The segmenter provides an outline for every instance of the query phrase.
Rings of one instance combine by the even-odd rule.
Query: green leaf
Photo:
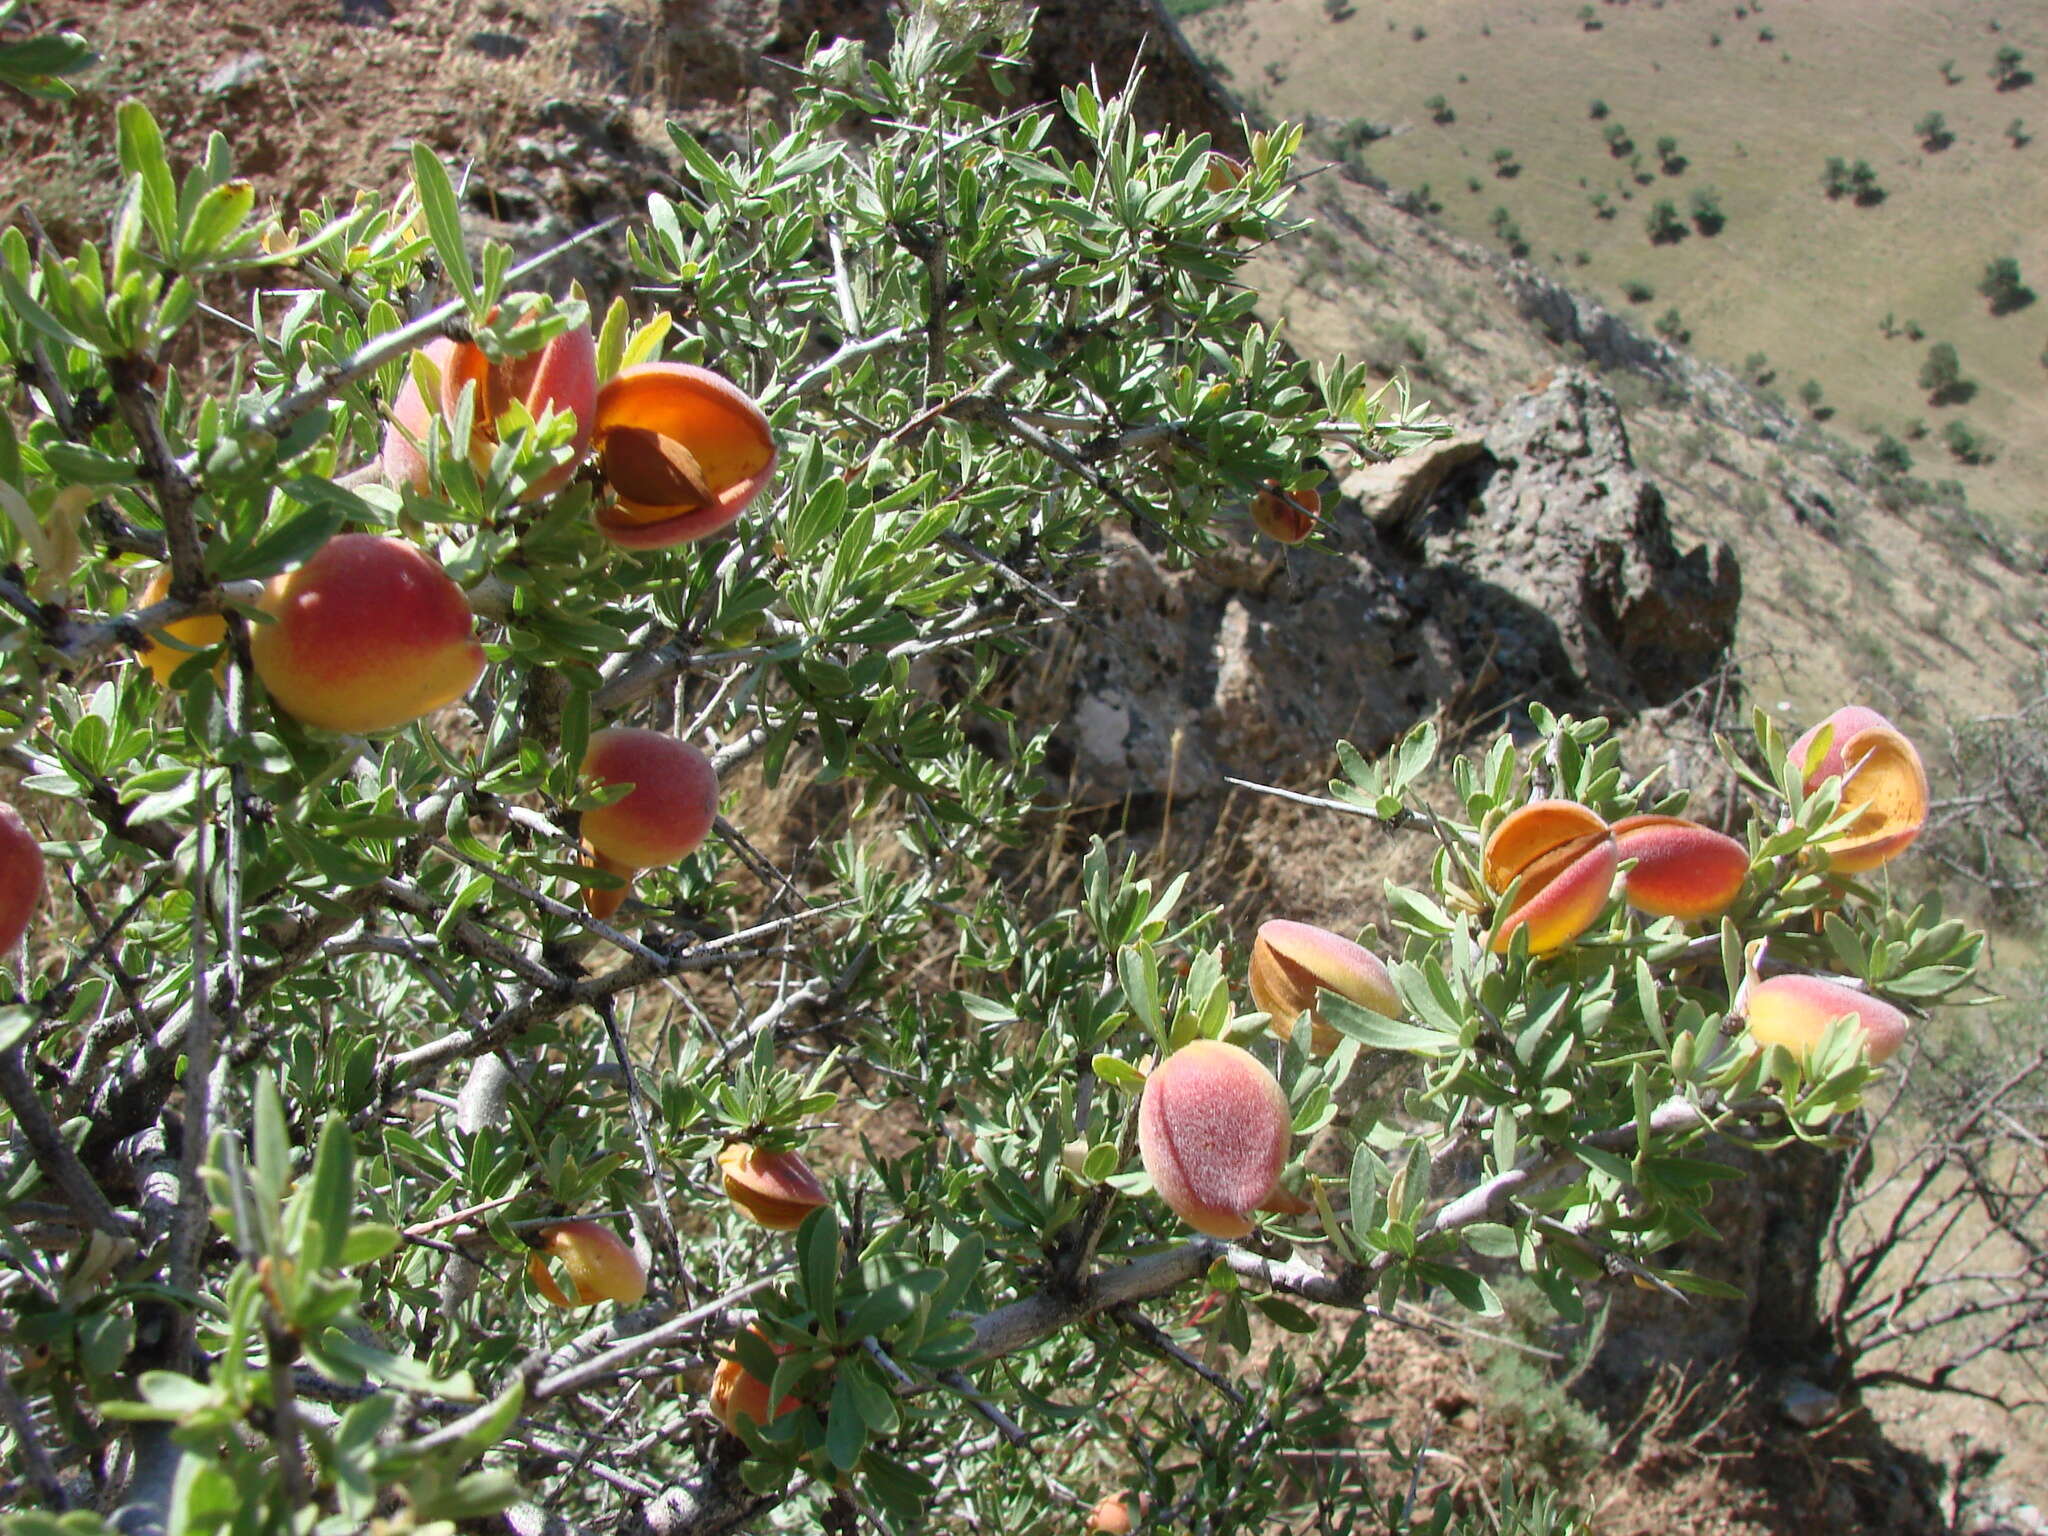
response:
[[[1272,1322],[1287,1331],[1299,1334],[1313,1333],[1318,1325],[1314,1316],[1298,1305],[1282,1297],[1270,1295],[1261,1295],[1253,1298],[1253,1305]]]
[[[840,1245],[840,1233],[836,1211],[825,1205],[806,1216],[797,1233],[801,1275],[806,1301],[823,1326],[830,1326],[835,1311]]]
[[[191,263],[202,261],[221,252],[240,229],[253,207],[255,195],[252,182],[238,179],[214,187],[201,199],[185,229],[182,241],[185,261]]]
[[[119,158],[124,174],[141,179],[143,215],[157,241],[160,254],[172,267],[181,264],[176,189],[158,126],[143,102],[133,100],[122,103],[117,112],[117,134]]]
[[[1322,1018],[1342,1035],[1375,1048],[1438,1058],[1458,1050],[1457,1037],[1389,1018],[1337,994],[1324,990],[1319,993],[1318,1010]]]
[[[859,1401],[845,1372],[841,1371],[835,1380],[827,1422],[827,1452],[835,1466],[842,1472],[850,1471],[859,1459],[867,1439],[867,1427],[860,1412]]]
[[[455,190],[441,161],[425,143],[415,140],[411,149],[414,183],[419,196],[431,243],[450,279],[466,303],[474,309],[479,297],[476,280],[464,240]]]
[[[1092,1058],[1091,1067],[1097,1078],[1108,1085],[1129,1093],[1141,1093],[1146,1083],[1146,1075],[1133,1065],[1113,1055],[1097,1054]]]
[[[339,1267],[346,1269],[376,1261],[397,1248],[403,1237],[394,1226],[376,1223],[359,1223],[350,1227],[337,1262]]]

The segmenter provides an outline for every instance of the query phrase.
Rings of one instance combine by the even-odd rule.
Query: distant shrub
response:
[[[2023,67],[2024,55],[2018,47],[2008,43],[2000,46],[1996,52],[1990,74],[1999,91],[2008,91],[2018,89],[2032,83],[2033,75]]]
[[[1512,179],[1518,175],[1522,168],[1516,158],[1516,153],[1511,147],[1498,147],[1492,153],[1495,176],[1502,179]]]
[[[1590,4],[1581,6],[1577,14],[1583,30],[1590,32],[1600,30],[1603,25],[1594,6]]]
[[[1489,223],[1495,234],[1517,259],[1527,257],[1530,248],[1519,227],[1505,206],[1496,206],[1490,216]]]
[[[1956,60],[1952,58],[1943,60],[1938,67],[1941,76],[1945,83],[1952,86],[1960,82],[1962,77],[1956,68]]]
[[[1480,193],[1483,189],[1483,182],[1478,177],[1468,177],[1466,183],[1469,192],[1475,194]]]
[[[1589,102],[1589,116],[1595,120],[1605,119],[1609,114],[1609,106],[1603,99],[1595,98]]]
[[[1683,239],[1687,231],[1687,226],[1679,214],[1675,202],[1667,197],[1655,203],[1646,217],[1645,226],[1651,243],[1660,245],[1675,243]]]
[[[1827,197],[1831,200],[1839,199],[1851,190],[1851,184],[1848,165],[1845,159],[1839,156],[1828,156],[1821,179]]]
[[[1768,385],[1775,376],[1775,372],[1771,367],[1766,353],[1760,350],[1749,353],[1743,363],[1743,375],[1758,386]]]
[[[1975,386],[1963,376],[1957,351],[1950,342],[1932,344],[1918,375],[1919,386],[1928,392],[1930,403],[1938,405],[1961,402],[1974,393]]]
[[[1444,95],[1438,94],[1425,99],[1424,106],[1431,113],[1432,121],[1439,125],[1446,125],[1455,121],[1455,113]]]
[[[1947,423],[1942,430],[1942,441],[1952,455],[1961,462],[1974,465],[1986,462],[1992,455],[1990,440],[1963,420],[1958,418]]]
[[[1346,0],[1323,0],[1323,7],[1331,23],[1339,23],[1349,20],[1355,13],[1355,8]]]
[[[1573,264],[1578,267],[1584,267],[1591,264],[1592,258],[1590,251],[1582,248],[1575,251],[1573,255]]]
[[[1418,43],[1426,39],[1428,33],[1424,26],[1417,24],[1411,30],[1411,39]]]
[[[1629,302],[1633,304],[1643,304],[1652,301],[1655,296],[1655,290],[1651,285],[1638,279],[1629,279],[1622,283],[1622,291]]]
[[[2004,315],[2032,304],[2037,296],[2023,281],[2017,260],[2012,257],[1999,257],[1989,262],[1977,286],[1977,292],[1987,300],[1993,315]]]
[[[1589,201],[1596,218],[1603,220],[1612,220],[1618,211],[1605,192],[1593,193]]]
[[[1633,142],[1626,128],[1618,123],[1611,123],[1603,132],[1603,137],[1608,145],[1611,155],[1616,159],[1624,158],[1635,151]]]
[[[1894,475],[1907,473],[1913,466],[1913,456],[1905,444],[1887,432],[1880,434],[1872,449],[1871,456],[1874,464],[1883,472]]]
[[[1850,167],[1848,173],[1848,185],[1857,206],[1874,206],[1885,201],[1886,193],[1878,182],[1875,170],[1865,159],[1857,158]]]
[[[2004,135],[2015,149],[2025,147],[2031,140],[2031,136],[2026,129],[2024,122],[2021,118],[2015,117],[2005,126]]]
[[[1701,235],[1709,237],[1718,234],[1725,224],[1726,217],[1715,189],[1708,187],[1695,190],[1690,197],[1690,212],[1693,223]]]
[[[1758,38],[1761,43],[1769,43],[1775,41],[1775,30],[1769,27],[1759,29]]]
[[[1929,111],[1916,122],[1913,131],[1921,140],[1924,149],[1930,152],[1941,152],[1954,143],[1954,135],[1947,130],[1944,113],[1938,111]]]
[[[1675,345],[1686,345],[1690,340],[1690,331],[1685,327],[1679,309],[1674,304],[1658,317],[1654,324],[1654,328],[1658,335]]]
[[[1679,151],[1679,142],[1674,135],[1660,135],[1654,144],[1663,173],[1670,176],[1681,175],[1689,162]]]
[[[1800,385],[1798,392],[1799,397],[1810,413],[1817,413],[1821,406],[1824,393],[1822,385],[1816,380],[1810,378]]]
[[[1925,338],[1925,330],[1917,320],[1909,318],[1904,324],[1903,330],[1906,338],[1911,342],[1918,343]]]

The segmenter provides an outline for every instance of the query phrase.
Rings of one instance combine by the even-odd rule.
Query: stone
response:
[[[1777,1394],[1777,1406],[1785,1418],[1802,1429],[1811,1430],[1817,1428],[1836,1414],[1841,1406],[1837,1395],[1803,1379],[1793,1378],[1783,1383]]]
[[[1485,439],[1476,433],[1466,433],[1432,444],[1420,451],[1388,462],[1364,466],[1346,475],[1339,484],[1342,496],[1356,502],[1361,513],[1383,532],[1397,530],[1427,504],[1448,476],[1486,453]]]
[[[244,52],[223,64],[206,76],[199,88],[202,95],[230,95],[254,85],[270,68],[270,59],[262,52]]]

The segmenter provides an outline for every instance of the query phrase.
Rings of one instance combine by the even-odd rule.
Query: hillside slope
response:
[[[1503,247],[1510,227],[1545,269],[1617,306],[1632,283],[1654,293],[1636,308],[1643,329],[1670,310],[1699,352],[1735,369],[1760,354],[1774,389],[1790,400],[1812,379],[1830,426],[1866,446],[1880,430],[1905,441],[1921,475],[1960,480],[1979,509],[2034,530],[2048,518],[2038,487],[2048,463],[2048,395],[2042,307],[2030,303],[1996,314],[1976,288],[1990,260],[2015,257],[2025,281],[2048,286],[2048,93],[2048,11],[2003,0],[1870,0],[1833,4],[1442,0],[1424,7],[1391,0],[1233,0],[1190,21],[1190,40],[1228,70],[1234,88],[1273,118],[1310,117],[1375,175],[1404,190],[1427,186],[1447,228]],[[1935,404],[1916,378],[1933,342],[1953,343],[1975,394]],[[1875,191],[1829,197],[1822,187],[1828,157],[1869,164]],[[1962,463],[1941,437],[1956,420],[1993,441],[1984,463]],[[1679,217],[1662,242],[1650,239],[1646,216],[1666,199]],[[2021,56],[2002,84],[1992,76],[2001,49]],[[1720,218],[1696,220],[1693,199],[1711,193]]]

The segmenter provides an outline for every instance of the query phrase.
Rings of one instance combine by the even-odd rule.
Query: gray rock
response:
[[[218,67],[204,78],[199,88],[203,95],[229,95],[254,85],[270,68],[270,61],[265,53],[252,51],[243,53]]]
[[[1028,707],[1040,717],[1067,720],[1055,742],[1077,782],[1104,794],[1198,799],[1223,789],[1226,776],[1299,782],[1304,766],[1322,767],[1340,736],[1373,753],[1442,703],[1468,715],[1533,696],[1563,708],[1635,710],[1669,701],[1712,673],[1731,641],[1741,579],[1726,548],[1677,549],[1659,492],[1634,466],[1614,400],[1587,375],[1570,371],[1487,427],[1440,446],[1403,476],[1370,472],[1374,505],[1399,504],[1383,532],[1345,500],[1326,523],[1327,547],[1284,551],[1262,539],[1236,545],[1191,569],[1172,569],[1134,536],[1114,532],[1085,607],[1093,619],[1073,669],[1039,679]]]
[[[1485,440],[1476,434],[1464,434],[1433,444],[1419,452],[1381,464],[1365,466],[1346,475],[1340,483],[1341,495],[1357,503],[1361,513],[1383,532],[1395,531],[1420,511],[1450,474],[1485,454]]]
[[[1835,1414],[1841,1406],[1837,1395],[1803,1379],[1794,1378],[1783,1383],[1777,1394],[1777,1406],[1786,1419],[1804,1429],[1817,1428]]]

